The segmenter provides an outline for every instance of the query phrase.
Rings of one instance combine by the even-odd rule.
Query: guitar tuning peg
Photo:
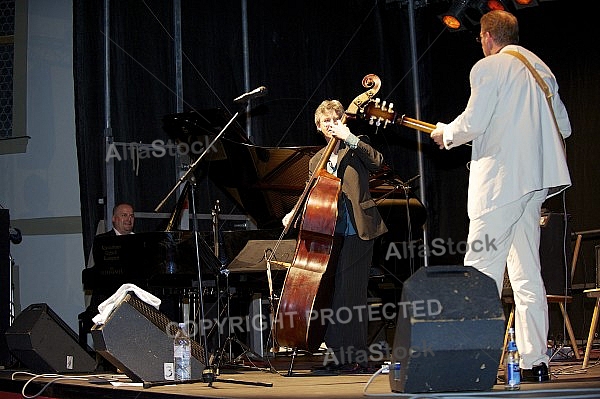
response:
[[[377,98],[373,101],[375,102],[375,106],[376,108],[380,108],[380,104],[381,100],[378,98]]]
[[[381,104],[381,109],[385,111],[386,109],[386,101],[383,101],[382,106]]]
[[[391,113],[393,112],[393,108],[394,106],[393,102],[390,102],[388,107],[388,111]]]
[[[374,123],[374,117],[370,117],[369,120],[369,125],[373,125]]]

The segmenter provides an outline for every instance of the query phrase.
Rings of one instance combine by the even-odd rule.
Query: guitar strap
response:
[[[521,60],[530,71],[539,85],[543,91],[545,95],[555,126],[563,147],[563,151],[565,152],[565,158],[566,156],[566,145],[564,139],[560,133],[560,129],[558,125],[552,104],[552,94],[547,84],[523,54],[513,50],[507,50],[503,52],[512,55]]]

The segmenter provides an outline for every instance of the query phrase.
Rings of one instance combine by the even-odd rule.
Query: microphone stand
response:
[[[223,135],[227,129],[235,120],[240,113],[238,110],[205,149],[203,153],[193,162],[161,202],[154,208],[156,213],[164,206],[166,202],[184,181],[188,180],[192,183],[190,192],[193,217],[193,233],[194,233],[197,268],[198,274],[200,309],[202,320],[204,316],[203,284],[201,268],[200,250],[198,225],[195,200],[195,178],[192,174],[200,162],[210,150],[213,146]],[[168,385],[167,384],[179,383],[206,382],[209,387],[216,381],[240,384],[266,386],[273,386],[269,383],[239,381],[231,379],[217,379],[218,372],[217,365],[211,363],[208,350],[208,340],[206,334],[201,334],[205,360],[207,363],[200,380],[178,381],[167,381],[153,382],[148,386]],[[220,274],[220,269],[215,272]]]
[[[213,246],[215,256],[218,260],[220,256],[219,241],[219,212],[220,214],[219,200],[217,200],[212,210],[212,214]],[[221,315],[220,304],[221,300],[220,285],[220,274],[224,272],[221,270],[216,276],[216,291],[217,299],[216,303],[217,309],[217,315],[220,316]],[[217,328],[217,347],[220,348],[221,346],[221,332]],[[229,322],[229,313],[227,317],[228,324]],[[229,274],[224,274],[227,276]]]
[[[410,196],[411,184],[419,178],[421,174],[417,174],[405,182],[404,182],[394,177],[385,181],[393,187],[393,188],[382,196],[375,200],[376,204],[377,204],[398,190],[402,189],[405,198],[406,204],[407,229],[408,233],[407,239],[410,243],[412,240],[412,227],[410,207]],[[415,271],[414,258],[410,256],[410,268],[411,276]],[[381,268],[391,276],[396,276],[393,272],[380,265]],[[393,277],[397,280],[402,283],[398,277]]]
[[[171,196],[186,179],[188,179],[188,175],[194,172],[196,168],[199,163],[209,151],[213,146],[223,135],[228,127],[232,124],[239,114],[239,111],[237,111],[228,122],[217,135],[209,144],[205,149],[203,153],[191,164],[187,170],[179,179],[172,189],[158,205],[155,209],[155,212],[157,212],[163,207],[166,202]]]

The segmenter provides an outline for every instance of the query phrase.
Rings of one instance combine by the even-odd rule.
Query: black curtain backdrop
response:
[[[360,84],[365,74],[376,73],[383,82],[378,96],[394,103],[397,112],[415,117],[408,12],[403,2],[374,0],[281,2],[248,0],[249,75],[251,88],[263,85],[269,88],[268,96],[255,100],[250,122],[253,143],[266,146],[322,145],[313,123],[314,108],[325,98],[338,98],[346,105],[365,89]],[[560,198],[548,200],[547,207],[556,212],[568,211],[574,230],[600,229],[598,209],[600,171],[595,164],[599,145],[595,137],[600,126],[599,99],[600,52],[587,28],[592,25],[591,12],[582,9],[582,2],[558,0],[540,2],[539,6],[515,11],[521,25],[521,44],[539,54],[556,73],[562,97],[570,113],[574,134],[567,142],[573,185],[567,192],[564,206]],[[111,131],[116,142],[143,143],[170,139],[161,125],[163,116],[176,112],[173,12],[171,2],[162,0],[110,1],[110,101]],[[183,100],[185,110],[224,109],[232,114],[240,109],[231,100],[245,91],[241,0],[210,2],[182,0]],[[74,58],[77,134],[85,253],[89,252],[95,228],[103,212],[97,201],[105,196],[106,188],[102,186],[104,163],[103,143],[105,134],[103,24],[103,0],[74,0]],[[449,7],[450,2],[441,1],[417,8],[415,14],[421,113],[421,119],[430,123],[449,122],[464,109],[469,93],[468,71],[483,54],[474,39],[480,30],[452,32],[443,29],[437,15]],[[429,239],[465,241],[468,225],[466,211],[469,147],[440,151],[423,135]],[[116,201],[131,201],[139,212],[151,212],[176,182],[175,162],[172,157],[116,160]],[[416,131],[397,125],[378,130],[358,121],[352,129],[369,134],[373,145],[383,152],[389,165],[405,181],[418,174]],[[197,172],[200,182],[199,211],[209,213],[215,199],[222,201],[222,213],[240,213],[206,177],[207,163]],[[462,253],[433,258],[432,263],[462,263]],[[246,115],[237,119],[240,127],[245,128]],[[176,205],[173,198],[164,211],[169,211]]]

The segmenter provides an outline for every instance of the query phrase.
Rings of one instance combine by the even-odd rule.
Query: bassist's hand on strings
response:
[[[291,222],[291,219],[293,214],[293,210],[292,210],[282,218],[282,222],[283,226],[287,228]]]

